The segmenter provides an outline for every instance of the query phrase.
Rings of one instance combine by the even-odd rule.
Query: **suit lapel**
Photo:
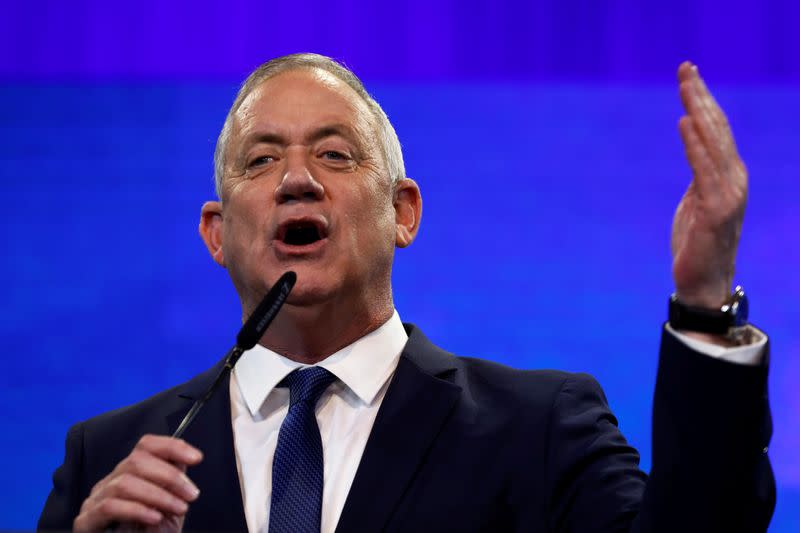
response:
[[[218,530],[229,531],[247,531],[234,449],[229,388],[230,382],[228,377],[205,405],[182,438],[202,451],[204,455],[204,461],[186,472],[201,491],[198,500],[191,505],[183,530],[208,531]],[[185,405],[168,416],[167,421],[170,434],[175,430],[195,399],[201,397],[224,366],[221,361],[212,368],[186,384],[179,392],[179,397],[184,398]]]
[[[409,340],[400,359],[394,376],[380,408],[337,527],[337,533],[369,531],[378,531],[384,528],[425,458],[427,453],[459,397],[461,388],[442,378],[450,377],[455,369],[453,356],[437,348],[416,328],[409,326]]]

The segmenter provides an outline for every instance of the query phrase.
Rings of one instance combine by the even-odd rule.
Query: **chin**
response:
[[[329,299],[338,292],[340,288],[338,284],[328,276],[321,275],[325,273],[310,272],[306,269],[301,268],[293,269],[297,275],[297,281],[287,300],[287,304],[299,306],[307,306],[322,302]]]

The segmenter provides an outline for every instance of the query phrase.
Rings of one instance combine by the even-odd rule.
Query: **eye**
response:
[[[266,155],[260,156],[255,158],[248,163],[248,168],[258,166],[262,166],[271,162],[275,159],[273,156]]]
[[[347,156],[339,152],[331,150],[323,152],[322,157],[326,159],[338,161],[345,160],[349,158]]]

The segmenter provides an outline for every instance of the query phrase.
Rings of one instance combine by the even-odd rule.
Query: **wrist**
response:
[[[672,328],[702,341],[724,346],[738,346],[744,342],[743,334],[748,317],[748,301],[742,288],[737,286],[735,291],[724,299],[722,303],[699,305],[693,302],[700,302],[714,301],[715,296],[705,295],[701,298],[692,299],[692,303],[687,303],[677,292],[670,297],[668,311],[669,323]]]
[[[718,309],[731,297],[730,283],[725,282],[718,285],[718,286],[699,289],[676,288],[675,294],[678,300],[682,303],[693,307],[713,309]]]

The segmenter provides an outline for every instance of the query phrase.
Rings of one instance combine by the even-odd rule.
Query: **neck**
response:
[[[354,309],[337,301],[307,305],[297,305],[287,302],[262,338],[260,344],[292,360],[305,364],[315,364],[354,342],[382,325],[390,319],[394,311],[390,295],[388,301],[371,305],[363,305]]]

